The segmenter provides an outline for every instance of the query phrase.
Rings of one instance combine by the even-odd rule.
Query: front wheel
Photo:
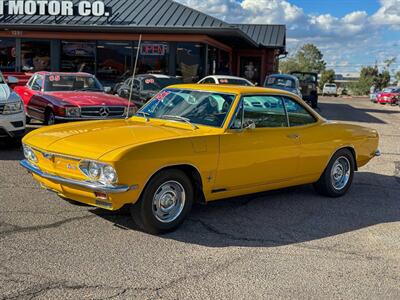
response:
[[[354,174],[355,166],[355,160],[352,153],[347,149],[342,149],[337,151],[330,161],[324,172],[316,183],[314,183],[314,187],[317,192],[322,195],[330,197],[340,197],[346,194],[350,187],[352,183]]]
[[[50,109],[46,111],[45,115],[45,119],[44,121],[45,125],[54,125],[56,122],[55,116],[53,110]]]
[[[173,169],[169,169],[161,172],[155,175],[147,185],[139,201],[131,207],[131,213],[134,221],[139,228],[144,231],[153,234],[161,234],[173,231],[181,225],[191,209],[194,198],[193,186],[190,180],[183,171]]]

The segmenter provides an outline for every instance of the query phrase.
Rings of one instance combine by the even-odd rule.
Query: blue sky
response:
[[[338,73],[358,72],[362,66],[375,64],[376,61],[380,68],[384,68],[384,60],[394,57],[398,60],[390,68],[391,72],[400,71],[400,0],[177,0],[177,1],[232,23],[286,24],[287,28],[287,41],[289,53],[292,54],[305,43],[312,42],[320,48],[329,67],[334,69]]]

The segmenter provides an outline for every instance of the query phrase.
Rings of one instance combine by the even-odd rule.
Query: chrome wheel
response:
[[[340,156],[342,157],[337,158],[332,167],[331,172],[331,182],[334,189],[339,191],[345,188],[347,185],[349,181],[351,173],[351,166],[350,162],[347,157],[343,156]]]
[[[185,190],[179,182],[175,181],[167,181],[160,186],[155,193],[153,197],[153,202],[152,209],[154,217],[159,221],[163,223],[169,223],[175,221],[179,217],[183,210],[185,204],[186,196]]]

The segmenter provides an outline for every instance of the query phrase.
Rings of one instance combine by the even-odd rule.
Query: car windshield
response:
[[[247,81],[242,79],[230,78],[218,78],[219,84],[237,85],[246,86],[251,86],[251,84]]]
[[[334,84],[327,84],[324,86],[329,87],[336,87],[336,85]]]
[[[271,86],[275,86],[289,88],[295,88],[295,81],[289,78],[277,77],[269,77],[265,85],[266,87]]]
[[[189,123],[217,127],[222,127],[234,101],[236,96],[232,94],[227,94],[202,91],[171,89],[166,89],[160,92],[141,109],[140,109],[136,116],[144,116],[150,118],[167,119]]]
[[[182,80],[178,78],[148,78],[143,80],[143,89],[146,90],[160,91],[160,90],[171,85],[182,83]]]
[[[45,78],[44,90],[49,92],[56,91],[103,91],[102,86],[96,78],[92,76],[78,75],[68,75],[57,74],[53,75],[47,75]]]

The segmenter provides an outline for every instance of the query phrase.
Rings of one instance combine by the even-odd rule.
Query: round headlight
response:
[[[23,148],[24,155],[26,159],[32,162],[37,163],[38,160],[36,155],[30,147],[24,145]]]
[[[90,162],[88,168],[88,174],[90,178],[95,180],[99,179],[99,178],[101,174],[101,166],[98,164],[94,162]]]
[[[106,165],[103,167],[103,171],[102,178],[101,178],[105,183],[110,184],[115,183],[117,180],[117,175],[115,170],[112,166],[108,165]]]

